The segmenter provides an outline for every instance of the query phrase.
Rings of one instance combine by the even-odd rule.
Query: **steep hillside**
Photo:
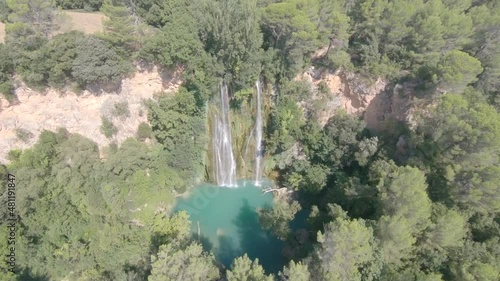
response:
[[[357,74],[340,71],[332,72],[326,69],[316,69],[312,67],[294,79],[307,81],[311,86],[315,95],[312,99],[318,101],[322,105],[316,113],[320,122],[323,126],[340,108],[350,114],[362,116],[368,128],[375,131],[380,130],[383,122],[389,118],[394,118],[401,121],[406,121],[409,117],[410,103],[412,94],[408,87],[404,85],[389,85],[385,80],[380,78],[371,82]]]
[[[134,76],[123,80],[120,91],[116,93],[103,93],[97,96],[85,90],[81,95],[71,92],[61,93],[51,89],[42,94],[24,86],[15,89],[18,103],[10,104],[4,99],[0,99],[0,162],[6,162],[6,154],[13,149],[25,149],[35,143],[41,131],[45,129],[50,130],[55,130],[60,127],[66,128],[69,132],[81,134],[95,141],[101,148],[113,142],[119,143],[131,136],[135,136],[138,125],[142,122],[147,122],[147,111],[142,101],[152,97],[156,91],[175,92],[180,84],[180,71],[169,72],[165,71],[159,71],[156,67],[151,70],[138,69]],[[100,131],[101,121],[101,116],[105,116],[113,122],[118,129],[118,133],[110,139],[106,138]],[[129,116],[119,116],[113,111],[118,103],[127,104],[130,112]],[[27,136],[23,142],[18,136],[23,134]]]

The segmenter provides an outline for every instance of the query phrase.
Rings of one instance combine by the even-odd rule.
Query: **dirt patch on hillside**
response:
[[[63,11],[63,20],[60,29],[55,33],[57,34],[67,32],[73,30],[81,31],[87,34],[92,34],[103,31],[103,27],[102,22],[106,17],[103,13],[97,12],[91,13],[83,12],[67,11]]]
[[[1,22],[0,23],[0,43],[5,43],[5,34],[6,36],[5,28],[5,24]]]
[[[103,13],[97,12],[91,13],[87,12],[63,11],[59,29],[52,34],[54,35],[64,33],[73,30],[81,31],[87,34],[92,34],[103,31],[103,27],[102,22],[106,17]],[[0,22],[0,43],[5,43],[5,35],[6,37],[5,25],[4,23]]]
[[[26,149],[35,143],[40,133],[44,129],[53,131],[62,126],[72,133],[77,133],[93,140],[102,148],[113,142],[119,143],[130,137],[135,136],[138,125],[142,122],[147,122],[147,111],[143,101],[153,97],[154,93],[162,91],[169,92],[176,92],[181,83],[181,70],[173,71],[160,71],[155,67],[151,70],[139,69],[132,78],[123,79],[120,93],[103,93],[97,96],[87,91],[79,95],[72,92],[61,93],[51,89],[44,93],[40,93],[24,86],[17,88],[16,93],[19,103],[11,106],[6,100],[0,98],[0,162],[7,162],[6,155],[11,149]],[[118,129],[118,134],[111,139],[107,139],[100,131],[101,121],[101,116],[105,116],[111,120]],[[130,117],[120,117],[113,114],[115,104],[127,102],[130,113]],[[16,133],[20,128],[33,134],[32,138],[25,142],[17,138]]]

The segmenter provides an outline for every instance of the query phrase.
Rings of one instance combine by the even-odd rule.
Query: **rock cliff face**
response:
[[[362,116],[366,123],[368,128],[375,131],[380,130],[383,123],[387,118],[394,118],[401,121],[406,121],[409,117],[409,105],[412,94],[407,89],[406,85],[388,85],[387,81],[380,78],[374,81],[369,81],[357,74],[344,72],[344,71],[331,72],[327,70],[317,70],[312,67],[302,74],[297,76],[295,80],[304,80],[310,83],[314,94],[312,98],[313,102],[318,100],[322,105],[319,111],[315,113],[321,125],[325,125],[329,118],[333,116],[338,110],[342,109],[351,114]]]
[[[157,92],[175,92],[181,84],[181,70],[171,71],[161,71],[155,67],[148,70],[138,67],[137,71],[134,76],[123,80],[119,91],[115,93],[104,92],[97,95],[86,91],[80,94],[69,92],[60,92],[50,89],[43,93],[37,92],[23,85],[16,89],[17,102],[11,104],[4,99],[0,99],[0,163],[8,162],[6,158],[8,152],[13,149],[26,149],[35,143],[41,131],[45,129],[54,131],[63,126],[71,133],[77,133],[89,138],[96,142],[100,148],[107,146],[112,142],[120,143],[129,137],[135,136],[138,125],[142,122],[147,122],[147,111],[143,101],[149,99]],[[100,132],[101,116],[105,116],[114,123],[119,132],[109,140]],[[116,116],[113,112],[117,103],[128,104],[129,116]],[[21,129],[33,135],[24,141],[18,138],[17,133]]]
[[[26,149],[34,144],[42,130],[56,130],[62,126],[72,133],[78,133],[93,140],[102,148],[113,142],[119,143],[130,137],[135,136],[139,124],[147,121],[147,110],[142,101],[149,99],[157,92],[175,92],[181,84],[181,70],[171,71],[161,71],[157,68],[143,69],[138,66],[135,75],[122,81],[120,90],[115,93],[104,92],[97,95],[88,91],[78,94],[69,91],[61,92],[50,89],[43,93],[37,92],[23,85],[16,89],[17,102],[11,104],[0,97],[0,163],[8,162],[6,156],[11,149]],[[370,82],[356,74],[339,71],[317,70],[312,67],[309,70],[297,76],[295,80],[304,80],[310,84],[314,94],[310,101],[302,104],[308,114],[314,114],[322,126],[341,108],[348,113],[363,117],[369,129],[376,131],[381,129],[384,121],[390,118],[411,123],[411,113],[410,102],[413,95],[411,91],[412,85],[389,85],[382,78]],[[100,132],[101,116],[105,116],[113,122],[118,129],[118,133],[109,140]],[[116,103],[127,103],[130,113],[129,117],[114,116],[113,111]],[[16,134],[20,129],[33,135],[23,142]],[[314,102],[321,105],[315,107]]]

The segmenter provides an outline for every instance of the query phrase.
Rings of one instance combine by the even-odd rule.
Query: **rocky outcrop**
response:
[[[26,149],[35,143],[41,131],[45,129],[54,131],[61,127],[66,128],[71,133],[78,133],[93,140],[102,148],[113,142],[119,143],[136,134],[138,125],[142,122],[147,122],[147,111],[143,101],[152,97],[155,92],[175,92],[181,84],[181,70],[171,71],[162,71],[155,67],[151,69],[144,69],[138,66],[135,75],[122,81],[120,89],[117,93],[104,92],[97,95],[88,91],[78,94],[70,91],[62,92],[50,89],[43,93],[37,92],[23,85],[15,90],[18,101],[11,104],[4,99],[0,99],[0,163],[8,162],[6,158],[7,153],[13,149]],[[101,121],[101,116],[105,116],[113,122],[118,129],[118,133],[110,139],[106,138],[100,131]],[[113,112],[117,103],[128,104],[129,116],[119,116]],[[18,136],[20,130],[31,133],[30,139],[21,140]]]
[[[385,80],[380,78],[374,81],[365,78],[358,74],[341,71],[331,72],[327,70],[319,70],[312,67],[308,70],[294,79],[299,80],[303,80],[310,83],[314,94],[310,103],[316,103],[322,105],[315,108],[314,110],[320,124],[324,125],[338,110],[343,109],[348,113],[354,115],[363,116],[368,128],[375,131],[380,130],[383,123],[387,118],[395,118],[401,121],[409,119],[409,105],[412,94],[410,94],[407,85],[402,85],[390,86]],[[303,104],[306,109],[308,107]]]

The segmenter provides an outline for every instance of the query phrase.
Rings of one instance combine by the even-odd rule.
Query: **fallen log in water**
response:
[[[293,193],[293,190],[289,190],[285,187],[281,188],[268,188],[264,190],[263,191],[264,195],[265,194],[269,192],[274,192],[278,194],[284,194]]]

